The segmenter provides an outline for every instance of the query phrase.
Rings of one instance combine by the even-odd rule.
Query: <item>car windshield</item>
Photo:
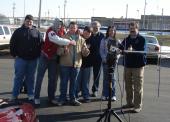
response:
[[[158,44],[158,40],[157,42],[156,38],[152,37],[145,37],[146,43]]]

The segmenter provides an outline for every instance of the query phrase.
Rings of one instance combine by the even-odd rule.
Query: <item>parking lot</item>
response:
[[[123,91],[123,66],[119,64],[117,72],[119,75],[119,80],[116,87],[117,89],[117,96],[118,100],[116,102],[112,102],[112,107],[119,115],[124,121],[133,122],[170,122],[170,116],[169,118],[170,112],[170,94],[169,96],[170,90],[170,74],[169,76],[170,70],[170,59],[162,59],[161,63],[161,67],[154,65],[147,65],[145,68],[145,76],[144,89],[143,110],[139,113],[136,114],[125,111],[122,113],[120,108],[121,104],[125,104],[125,94]],[[40,107],[36,109],[37,114],[40,122],[96,122],[100,115],[107,106],[107,102],[103,102],[100,100],[101,94],[102,80],[102,76],[100,79],[100,92],[98,98],[92,98],[92,103],[85,103],[80,106],[72,106],[68,105],[60,107],[56,106],[52,106],[48,105],[47,100],[47,73],[43,83],[41,94],[42,103]],[[0,53],[0,98],[10,98],[13,81],[13,71],[14,73],[13,65],[14,61],[9,55],[8,49]],[[113,115],[110,122],[117,122],[117,120]],[[159,78],[160,80],[160,85],[159,98],[158,95],[158,88]],[[21,94],[20,98],[26,98],[26,95]],[[56,94],[58,97],[59,93],[59,89],[58,87]],[[123,97],[122,99],[121,92],[123,92]],[[91,80],[90,85],[91,87],[92,82]],[[159,71],[160,68],[160,72]],[[160,73],[160,77],[159,76]]]

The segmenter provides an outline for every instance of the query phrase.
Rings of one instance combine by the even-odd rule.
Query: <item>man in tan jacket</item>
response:
[[[68,81],[70,81],[69,91],[70,103],[71,105],[78,106],[82,104],[77,100],[76,99],[75,95],[76,91],[77,83],[77,78],[82,62],[82,56],[86,56],[89,54],[89,50],[86,45],[85,41],[80,35],[78,31],[78,27],[76,23],[74,22],[70,22],[69,26],[69,30],[65,37],[68,39],[77,41],[75,46],[71,45],[61,48],[59,49],[64,51],[59,55],[61,55],[60,60],[60,79],[61,77],[60,84],[60,94],[59,101],[58,105],[64,105],[66,102],[67,89]]]

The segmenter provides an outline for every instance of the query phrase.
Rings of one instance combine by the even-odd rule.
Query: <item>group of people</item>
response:
[[[10,43],[10,52],[13,57],[15,57],[14,67],[15,71],[14,83],[12,93],[12,99],[17,100],[23,83],[24,81],[27,87],[28,100],[34,101],[34,104],[39,105],[40,103],[40,95],[42,82],[45,74],[46,70],[48,70],[48,97],[49,103],[60,106],[66,104],[68,101],[71,105],[78,106],[82,103],[79,101],[80,91],[83,98],[82,102],[90,102],[90,96],[94,97],[98,97],[100,75],[101,71],[101,67],[103,67],[103,81],[102,100],[107,100],[109,96],[109,92],[108,65],[108,59],[107,57],[109,52],[110,46],[115,49],[120,51],[124,56],[124,78],[125,82],[126,98],[127,104],[122,107],[125,108],[134,108],[134,112],[140,112],[142,108],[143,87],[144,67],[146,63],[146,54],[128,53],[123,51],[128,49],[141,51],[145,49],[145,39],[139,34],[138,29],[139,28],[137,23],[133,22],[129,24],[129,28],[130,32],[129,36],[121,42],[116,38],[116,28],[113,26],[109,26],[105,35],[99,31],[101,26],[98,21],[93,21],[90,26],[86,26],[82,32],[78,29],[78,25],[74,22],[70,22],[68,27],[68,31],[66,32],[63,27],[63,22],[58,18],[55,19],[52,26],[46,31],[46,36],[44,41],[41,34],[35,26],[33,26],[33,15],[27,15],[22,26],[20,28],[16,29],[11,38]],[[113,71],[111,81],[112,79],[112,87],[111,100],[116,102],[115,77],[115,73]],[[58,76],[60,76],[60,92],[59,99],[56,99],[55,94],[57,86]],[[93,71],[93,77],[92,94],[90,94],[89,86],[91,70]],[[69,87],[69,100],[67,97],[67,90]],[[116,55],[116,63],[118,59],[118,55]]]

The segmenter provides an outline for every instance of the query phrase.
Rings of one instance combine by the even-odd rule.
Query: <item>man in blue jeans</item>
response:
[[[12,94],[12,99],[17,99],[20,92],[20,87],[21,89],[24,78],[27,86],[28,93],[27,91],[28,96],[28,100],[33,100],[34,98],[34,92],[33,94],[34,88],[34,77],[36,69],[37,64],[37,60],[40,55],[42,42],[43,42],[40,32],[33,26],[33,16],[31,15],[27,15],[25,18],[24,23],[21,27],[16,30],[13,34],[10,41],[10,52],[13,57],[15,57],[15,61],[14,65],[15,71],[14,84]]]
[[[69,30],[66,35],[66,38],[77,41],[76,42],[76,45],[72,45],[66,46],[65,45],[63,53],[61,54],[60,61],[60,79],[61,77],[60,84],[60,91],[59,104],[57,105],[64,105],[67,101],[67,95],[68,81],[70,82],[69,87],[69,92],[70,104],[74,106],[80,106],[81,104],[76,98],[76,93],[77,79],[78,75],[82,62],[82,56],[87,56],[88,52],[88,50],[85,41],[80,35],[78,29],[78,25],[74,22],[70,22],[69,26]],[[62,49],[61,47],[60,49]]]
[[[77,99],[80,96],[78,95],[80,91],[81,91],[83,99],[83,102],[87,103],[90,102],[89,86],[90,76],[91,65],[90,61],[91,62],[90,58],[92,55],[90,53],[91,48],[90,43],[90,37],[92,32],[92,28],[87,26],[86,26],[83,31],[83,37],[85,40],[87,47],[89,50],[89,55],[86,57],[82,57],[82,63],[79,74],[78,75],[78,79],[76,94]]]
[[[100,45],[101,41],[104,37],[104,34],[100,32],[100,28],[101,26],[99,22],[97,21],[93,21],[91,25],[92,25],[93,30],[92,34],[90,38],[91,42],[90,40],[90,45],[92,50],[90,50],[91,55],[92,55],[90,60],[91,60],[92,65],[93,69],[93,80],[92,93],[92,97],[97,97],[99,86],[99,81],[100,77],[101,69],[102,60],[100,54]]]
[[[55,18],[55,19],[52,26],[47,30],[46,35],[45,41],[43,46],[42,47],[42,51],[39,62],[37,72],[36,82],[35,89],[35,98],[34,103],[37,105],[41,104],[40,103],[40,94],[42,82],[45,74],[46,70],[48,70],[48,97],[49,103],[53,104],[53,105],[57,104],[57,100],[55,98],[56,86],[57,88],[58,72],[59,66],[57,61],[59,57],[57,54],[57,49],[58,51],[59,46],[63,45],[67,45],[71,44],[74,45],[75,43],[75,41],[71,41],[67,39],[61,38],[64,34],[64,30],[62,28],[62,22],[59,18]]]

